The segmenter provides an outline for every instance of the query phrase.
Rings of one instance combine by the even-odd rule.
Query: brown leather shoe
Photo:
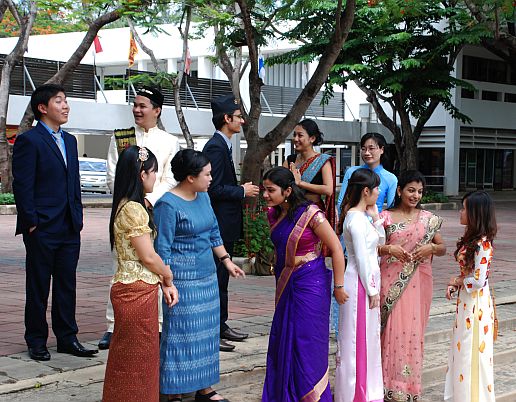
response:
[[[225,340],[221,339],[220,340],[220,351],[225,352],[230,352],[234,350],[236,346],[229,343],[228,344]]]

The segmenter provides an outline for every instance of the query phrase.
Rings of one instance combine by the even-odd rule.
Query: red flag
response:
[[[134,65],[134,61],[135,57],[138,52],[138,48],[132,32],[130,32],[130,43],[128,60],[129,62],[129,67],[131,67]]]
[[[101,45],[100,40],[98,36],[95,36],[94,41],[95,54],[96,53],[104,52]]]
[[[189,48],[187,48],[185,64],[184,71],[187,75],[190,75],[191,60],[191,56],[190,53]]]

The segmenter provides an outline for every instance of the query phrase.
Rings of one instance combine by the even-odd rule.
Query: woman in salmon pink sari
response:
[[[285,167],[276,167],[266,173],[263,180],[264,192],[263,196],[269,207],[268,218],[271,225],[271,239],[275,246],[276,262],[274,269],[276,278],[276,306],[270,334],[267,358],[267,369],[262,398],[262,402],[332,402],[332,396],[330,391],[328,358],[329,348],[329,316],[332,272],[326,268],[321,249],[323,244],[331,251],[335,278],[334,294],[338,303],[343,304],[348,297],[344,289],[344,259],[340,242],[321,210],[307,200],[295,182],[294,174]]]
[[[432,298],[432,260],[434,255],[443,256],[446,250],[439,230],[443,219],[421,208],[420,203],[425,187],[425,178],[419,171],[405,171],[400,175],[393,207],[379,214],[384,220],[386,239],[385,245],[379,246],[381,278],[381,331],[382,365],[385,401],[417,401],[421,399],[421,386],[424,336]]]

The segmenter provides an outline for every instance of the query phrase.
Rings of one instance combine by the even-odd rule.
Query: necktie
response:
[[[232,164],[234,165],[233,159],[232,156],[232,146],[230,146],[229,149],[229,157]]]
[[[65,165],[67,166],[66,156],[66,152],[65,151],[62,137],[60,133],[57,133],[53,132],[52,135],[62,155]]]

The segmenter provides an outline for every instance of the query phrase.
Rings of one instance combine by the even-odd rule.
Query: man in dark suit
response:
[[[245,197],[254,197],[259,193],[259,188],[251,182],[238,185],[232,157],[231,139],[233,135],[240,132],[242,124],[244,124],[240,108],[233,95],[225,95],[212,100],[211,105],[213,114],[212,121],[216,130],[212,138],[208,141],[203,150],[211,163],[212,181],[208,191],[213,209],[217,218],[220,232],[225,247],[229,255],[233,254],[234,243],[241,237],[243,225],[242,220],[242,202]],[[220,303],[220,351],[232,351],[235,346],[225,341],[243,341],[248,335],[231,329],[226,322],[228,318],[228,291],[229,275],[221,261],[229,256],[222,257],[220,261],[214,254],[214,258],[217,269]]]
[[[69,108],[63,87],[55,84],[47,84],[39,87],[32,93],[31,108],[38,123],[34,128],[19,136],[14,145],[12,167],[14,179],[13,188],[17,210],[16,235],[22,234],[26,250],[26,280],[25,335],[29,356],[35,360],[50,360],[50,355],[46,346],[48,331],[46,315],[51,279],[53,297],[51,314],[53,331],[57,340],[57,352],[70,354],[81,357],[90,357],[98,351],[84,348],[78,341],[76,336],[78,329],[75,317],[76,295],[76,271],[80,248],[80,233],[83,223],[77,144],[76,138],[60,128],[68,121]]]

